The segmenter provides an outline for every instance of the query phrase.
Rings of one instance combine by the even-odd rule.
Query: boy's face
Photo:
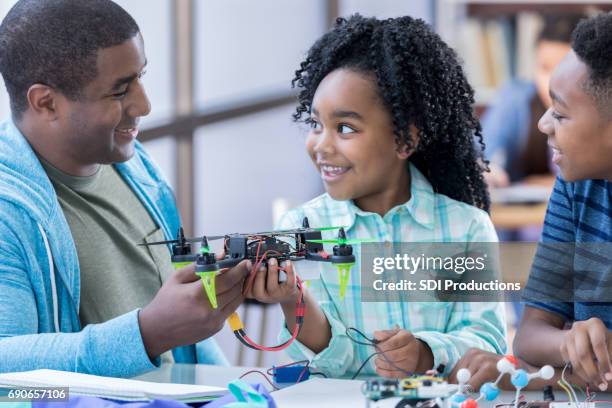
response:
[[[139,117],[147,115],[150,111],[150,104],[140,80],[146,61],[142,37],[139,34],[119,45],[99,50],[97,54],[97,77],[85,86],[79,99],[74,101],[65,98],[61,100],[62,107],[60,120],[62,132],[59,136],[61,142],[59,147],[74,160],[84,165],[117,163],[127,161],[134,153],[134,145],[138,130]]]
[[[570,51],[554,71],[550,83],[550,94],[552,101],[552,105],[541,118],[539,122],[539,129],[548,136],[548,142],[553,151],[553,162],[559,166],[563,178],[567,181],[574,181],[586,179],[605,179],[612,180],[612,121],[603,115],[592,96],[585,91],[584,85],[589,75],[588,68],[577,56],[574,52]]]
[[[306,141],[307,150],[321,175],[326,189],[332,198],[339,200],[353,199],[363,209],[360,200],[374,202],[379,198],[388,197],[402,187],[408,188],[406,165],[407,154],[398,152],[392,120],[376,91],[373,80],[364,74],[345,69],[338,69],[327,75],[320,83],[313,98],[311,115],[312,125]],[[397,186],[400,180],[405,181],[406,186]]]

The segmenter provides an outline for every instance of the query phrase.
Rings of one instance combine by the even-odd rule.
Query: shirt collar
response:
[[[392,217],[397,212],[406,212],[419,224],[427,228],[433,228],[434,224],[435,208],[435,194],[432,186],[425,176],[411,163],[409,163],[409,169],[411,177],[411,197],[406,203],[400,204],[388,211],[384,218]],[[352,199],[336,203],[345,206],[347,217],[343,220],[347,231],[353,227],[357,217],[365,217],[372,216],[373,213],[365,211],[356,206]]]

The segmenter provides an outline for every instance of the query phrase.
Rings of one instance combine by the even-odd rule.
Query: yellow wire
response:
[[[567,387],[560,381],[558,381],[558,383],[563,389],[567,394],[569,398],[570,402],[570,403],[574,403],[572,395]]]
[[[570,364],[566,364],[563,369],[561,374],[561,378],[560,380],[570,391],[576,403],[576,405],[579,405],[579,400],[577,395],[573,387],[565,378],[565,372],[569,365]]]

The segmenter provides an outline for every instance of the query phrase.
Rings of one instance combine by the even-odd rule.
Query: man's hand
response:
[[[235,267],[221,272],[216,278],[216,288],[218,308],[213,310],[205,293],[199,278],[195,273],[195,264],[179,269],[167,279],[153,300],[139,312],[139,325],[145,348],[150,358],[154,358],[166,351],[178,346],[192,344],[212,336],[222,328],[225,320],[244,300],[242,293],[243,282],[251,267],[249,261],[243,261]]]
[[[574,373],[576,374],[587,383],[597,386],[604,392],[608,387],[608,383],[612,381],[612,366],[610,354],[610,345],[612,342],[612,336],[602,321],[596,317],[585,321],[578,321],[573,323],[572,328],[564,334],[560,350],[563,360],[572,364]]]
[[[433,356],[428,346],[423,342],[415,338],[411,332],[397,328],[392,330],[384,330],[374,332],[374,338],[380,342],[377,345],[377,351],[383,351],[384,355],[378,355],[375,361],[376,371],[378,375],[391,378],[402,378],[407,376],[407,373],[422,372],[433,367]]]
[[[292,264],[289,260],[284,263],[284,270],[287,275],[286,281],[279,284],[279,268],[277,260],[274,258],[268,259],[268,265],[267,272],[265,266],[260,267],[255,276],[252,287],[246,293],[246,298],[253,298],[263,303],[277,303],[284,304],[286,303],[295,304],[298,291],[296,285],[296,276]]]

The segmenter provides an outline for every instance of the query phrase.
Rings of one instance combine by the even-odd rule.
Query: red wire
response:
[[[267,255],[270,254],[283,255],[279,252],[274,250],[269,250],[265,252],[259,258],[259,252],[261,244],[261,240],[258,245],[255,260],[255,264],[250,272],[248,281],[243,294],[247,293],[251,290],[254,283],[255,276],[261,265],[266,258]],[[279,266],[279,269],[284,271],[285,269]]]
[[[270,347],[263,346],[256,343],[252,340],[245,334],[241,336],[248,344],[254,348],[265,351],[278,351],[283,350],[289,346],[297,337],[299,333],[300,325],[296,323],[291,338],[283,344],[278,346]],[[304,317],[305,313],[305,309],[302,304],[303,294],[303,290],[302,286],[301,281],[296,274],[297,286],[298,284],[299,293],[296,310],[296,317]]]
[[[259,253],[263,239],[260,238],[257,248],[255,258],[255,263],[249,275],[249,279],[243,293],[244,294],[248,293],[252,288],[254,281],[255,275],[268,254],[271,253],[282,255],[282,254],[274,250],[267,250],[260,258]],[[283,350],[289,346],[298,336],[300,327],[302,325],[296,323],[291,337],[288,341],[281,345],[273,347],[268,347],[260,345],[251,340],[245,333],[241,336],[245,342],[254,348],[265,351],[278,351]],[[303,296],[303,290],[301,281],[296,273],[296,281],[299,291],[299,295],[296,304],[296,317],[304,317],[305,313],[305,308],[302,304]],[[278,268],[284,271],[285,269],[281,267]]]
[[[590,387],[588,383],[586,385],[586,391],[587,399],[590,399]]]
[[[258,261],[258,259],[259,251],[261,246],[262,240],[260,240],[258,244],[257,249],[255,260],[255,264],[251,270],[247,284],[243,291],[243,295],[246,295],[251,289],[254,281],[255,275],[257,272],[262,261]]]

